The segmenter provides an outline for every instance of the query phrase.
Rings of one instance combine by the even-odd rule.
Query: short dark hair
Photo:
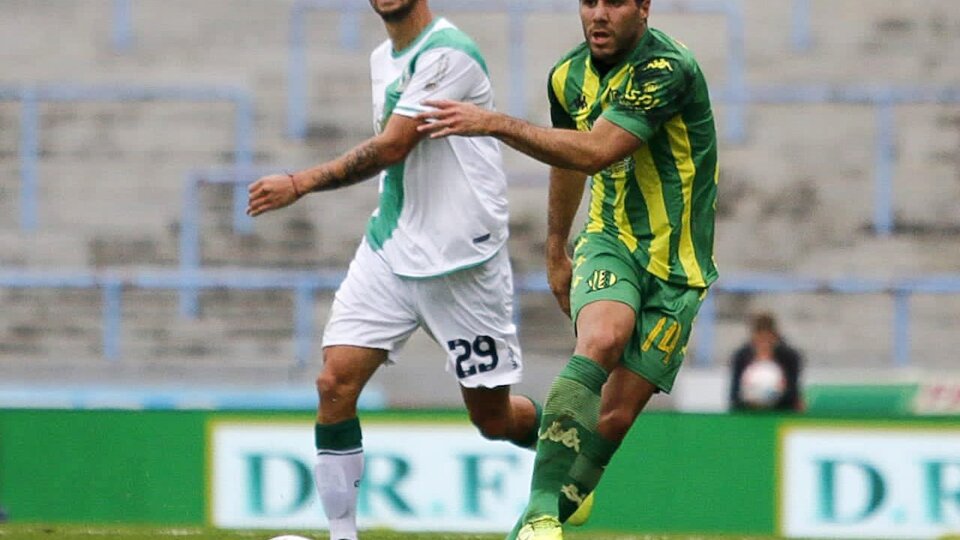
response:
[[[772,313],[768,312],[761,312],[754,315],[751,322],[751,328],[754,333],[765,332],[769,332],[775,335],[779,335],[778,327],[776,319]]]

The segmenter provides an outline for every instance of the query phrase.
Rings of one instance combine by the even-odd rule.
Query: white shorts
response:
[[[323,347],[345,345],[387,350],[390,362],[417,328],[422,327],[447,353],[446,370],[456,376],[462,386],[492,388],[521,382],[522,358],[513,317],[513,280],[506,246],[484,264],[438,277],[417,279],[403,278],[393,273],[385,261],[363,240],[349,268],[347,276],[337,292],[323,336]]]

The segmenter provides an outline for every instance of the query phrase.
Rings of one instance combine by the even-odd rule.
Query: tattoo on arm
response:
[[[391,164],[382,157],[386,154],[381,151],[379,142],[374,139],[366,142],[358,146],[326,166],[321,167],[311,175],[312,183],[311,191],[324,191],[336,189],[358,183],[375,175]]]

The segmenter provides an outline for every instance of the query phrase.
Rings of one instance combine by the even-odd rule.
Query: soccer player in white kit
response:
[[[336,297],[323,337],[324,366],[316,384],[320,395],[316,428],[317,464],[314,477],[329,522],[332,540],[355,540],[357,491],[363,468],[361,433],[355,405],[361,390],[378,367],[392,358],[416,329],[422,327],[447,352],[447,371],[457,378],[471,420],[486,438],[507,440],[529,449],[536,446],[540,406],[528,397],[510,396],[510,386],[521,380],[522,362],[512,311],[513,282],[506,244],[508,238],[506,184],[499,144],[494,138],[448,138],[432,140],[419,135],[414,117],[425,110],[420,103],[429,99],[460,100],[493,110],[493,92],[484,61],[472,39],[444,18],[434,18],[426,0],[369,0],[384,22],[389,38],[371,54],[375,135],[337,159],[297,173],[266,176],[250,186],[248,214],[255,216],[290,205],[306,194],[350,185],[380,173],[380,201]]]

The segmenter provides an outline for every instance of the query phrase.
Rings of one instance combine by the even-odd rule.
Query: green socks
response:
[[[543,515],[559,516],[558,497],[578,456],[595,446],[594,440],[599,438],[595,431],[599,420],[601,390],[609,375],[599,364],[582,356],[574,356],[554,381],[545,404],[533,474],[530,499],[522,520],[526,522],[535,517]]]
[[[330,451],[337,453],[361,448],[362,444],[362,434],[358,418],[354,418],[335,424],[315,424],[315,447],[319,452]]]
[[[573,463],[566,477],[560,490],[559,501],[559,520],[564,523],[577,509],[583,501],[597,486],[605,468],[620,444],[609,441],[595,432],[591,432],[584,437],[583,450]]]

